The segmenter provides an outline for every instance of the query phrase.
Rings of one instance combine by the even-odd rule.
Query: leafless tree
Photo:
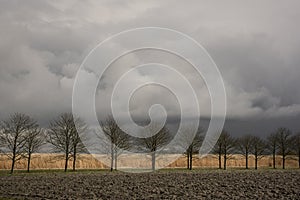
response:
[[[32,127],[26,131],[25,136],[25,142],[24,149],[26,153],[27,161],[27,172],[31,171],[30,170],[31,157],[33,153],[36,153],[44,143],[45,139],[45,136],[42,131],[37,124],[33,127]]]
[[[159,130],[156,134],[150,137],[146,137],[141,139],[141,144],[146,150],[147,151],[151,153],[152,167],[153,172],[155,170],[156,158],[156,152],[166,145],[170,141],[171,137],[171,135],[168,129],[164,126],[163,128]],[[152,133],[152,129],[153,130],[155,125],[152,126],[154,127],[148,127],[147,132]]]
[[[278,148],[278,137],[277,133],[271,133],[267,138],[267,147],[268,151],[272,154],[273,160],[273,168],[276,169],[276,156]]]
[[[103,131],[106,137],[108,138],[109,142],[110,149],[111,165],[111,171],[112,171],[114,167],[116,171],[117,169],[117,160],[120,154],[125,150],[127,150],[131,148],[130,139],[130,137],[125,133],[121,130],[115,121],[112,116],[110,116],[106,118],[106,120],[100,123]]]
[[[259,168],[258,167],[258,160],[262,158],[266,150],[266,145],[265,141],[260,138],[256,136],[253,136],[252,139],[253,148],[252,149],[252,154],[254,155],[255,159],[255,169]]]
[[[85,128],[85,123],[83,122],[79,119],[74,120],[73,115],[70,113],[65,113],[63,114],[62,114],[56,119],[50,122],[47,141],[51,144],[52,144],[54,152],[60,153],[64,153],[65,161],[65,166],[64,170],[66,173],[68,166],[68,162],[70,158],[73,158],[73,170],[75,170],[76,156],[84,150],[82,142],[80,136]],[[76,131],[76,127],[77,127],[80,132]],[[78,126],[75,126],[75,122],[76,120],[76,125]]]
[[[213,152],[216,154],[218,154],[218,161],[219,169],[222,169],[222,160],[223,146],[222,141],[219,139],[218,139],[216,144],[215,145],[213,149]]]
[[[195,136],[192,141],[188,146],[186,150],[185,154],[187,158],[187,169],[192,170],[193,162],[193,158],[195,154],[198,154],[203,140],[203,136],[201,134],[203,133],[203,129],[201,128],[199,128]],[[186,135],[187,136],[189,136],[188,132]]]
[[[285,128],[279,128],[277,131],[278,145],[278,152],[282,157],[282,168],[285,169],[285,163],[287,155],[291,154],[291,143],[292,145],[291,136],[291,131],[289,129]]]
[[[28,116],[24,114],[19,113],[15,113],[7,120],[2,121],[1,124],[0,143],[3,150],[8,157],[11,161],[12,162],[11,166],[11,170],[10,173],[13,173],[15,165],[16,162],[25,157],[26,153],[26,152],[24,147],[26,143],[26,138],[25,136],[27,131],[37,126],[37,124],[35,120]]]
[[[76,169],[76,163],[77,157],[79,153],[85,153],[88,151],[83,143],[86,139],[84,133],[86,131],[87,127],[84,121],[83,121],[79,118],[73,118],[73,124],[74,122],[73,129],[71,139],[71,144],[72,150],[71,155],[73,162],[72,167],[74,172]]]
[[[120,131],[120,132],[117,139],[114,141],[116,141],[114,151],[115,149],[115,170],[117,170],[117,162],[118,164],[117,160],[119,156],[124,152],[122,151],[129,150],[131,147],[130,139],[129,135],[121,130]]]
[[[298,166],[300,169],[300,133],[298,133],[292,137],[292,142],[293,142],[292,146],[293,152],[296,156],[297,154],[298,162]]]
[[[253,136],[251,135],[246,135],[244,136],[243,136],[237,139],[237,146],[238,150],[245,158],[245,165],[246,169],[250,168],[248,167],[248,163],[249,155],[252,149],[253,145]]]
[[[227,160],[231,158],[233,153],[234,153],[234,149],[236,145],[236,139],[235,139],[227,132],[223,130],[219,138],[215,147],[216,147],[216,151],[214,152],[218,152],[219,156],[219,166],[220,168],[220,163],[221,155],[223,155],[223,161],[224,159],[223,166],[224,170],[226,170],[227,166]]]

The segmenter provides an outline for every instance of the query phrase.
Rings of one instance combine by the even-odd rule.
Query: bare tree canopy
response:
[[[218,139],[213,149],[213,153],[218,155],[218,163],[219,169],[222,169],[222,159],[223,147],[222,143],[220,139]]]
[[[36,121],[29,116],[19,113],[15,113],[8,119],[1,122],[1,126],[0,141],[2,149],[2,150],[8,157],[11,161],[12,162],[11,167],[11,173],[13,173],[15,164],[17,161],[25,157],[27,152],[26,152],[25,148],[26,144],[26,133],[30,130],[32,130],[38,127]]]
[[[168,129],[165,126],[159,130],[156,134],[150,137],[146,137],[141,139],[141,145],[145,150],[151,154],[152,162],[152,170],[155,170],[156,156],[156,152],[169,143],[171,138],[172,138],[170,133]],[[154,127],[148,127],[148,128],[146,131],[148,132],[143,134],[146,135],[152,134],[152,130],[154,130]],[[155,126],[155,125],[156,124],[152,125]]]
[[[185,138],[187,145],[185,148],[186,149],[185,154],[185,155],[187,158],[187,169],[192,170],[193,164],[193,159],[194,155],[199,153],[200,148],[203,141],[203,137],[202,133],[205,131],[200,127],[199,127],[194,138]],[[187,129],[185,134],[183,135],[186,137],[190,137],[191,134],[189,129]]]
[[[297,133],[297,134],[293,136],[291,140],[292,142],[292,153],[297,156],[298,162],[298,166],[300,169],[300,133]]]
[[[100,124],[103,131],[109,142],[108,147],[108,152],[110,152],[111,162],[111,171],[112,171],[114,167],[116,171],[117,169],[117,160],[120,154],[125,150],[127,150],[131,148],[130,137],[126,133],[121,130],[115,121],[112,116],[108,116],[105,121],[101,122]]]
[[[30,168],[31,157],[33,153],[36,153],[41,147],[44,144],[45,140],[45,136],[42,130],[37,126],[35,126],[28,130],[27,131],[25,134],[25,138],[26,138],[25,142],[24,149],[26,153],[27,161],[27,172],[29,172]]]
[[[275,170],[276,166],[276,156],[278,148],[278,137],[277,133],[271,133],[267,138],[267,148],[270,154],[271,152],[273,159],[273,167]]]
[[[291,137],[291,131],[289,129],[285,128],[279,128],[276,133],[277,135],[278,152],[282,157],[282,168],[285,169],[285,163],[287,155],[290,155],[291,153],[291,148],[292,144]]]
[[[227,131],[223,130],[215,146],[214,152],[217,152],[219,155],[219,168],[221,167],[220,162],[221,164],[221,155],[223,155],[223,166],[224,170],[226,170],[227,164],[227,160],[231,158],[231,157],[234,152],[236,145],[236,139],[233,138]]]
[[[256,136],[252,136],[252,141],[253,149],[252,147],[251,151],[255,158],[255,169],[259,168],[258,167],[258,160],[262,158],[266,151],[266,142],[260,138]]]
[[[64,153],[65,161],[65,171],[67,171],[69,158],[73,158],[73,170],[75,170],[75,167],[77,155],[79,153],[85,152],[84,146],[81,139],[85,137],[81,135],[83,134],[86,127],[84,122],[78,118],[74,119],[71,113],[62,114],[56,119],[50,122],[47,141],[52,144],[54,152],[60,153]],[[75,125],[76,122],[76,127]]]
[[[74,172],[76,169],[76,163],[77,157],[79,153],[86,153],[88,152],[84,144],[83,143],[86,139],[84,132],[86,131],[87,127],[86,123],[82,120],[79,118],[73,118],[73,121],[75,126],[73,126],[73,130],[71,140],[71,148],[72,146],[71,156],[73,160],[73,163],[72,168]]]
[[[247,135],[243,136],[237,139],[237,144],[238,152],[242,154],[245,158],[245,168],[248,169],[249,167],[248,168],[248,163],[249,155],[253,147],[253,136],[251,135]]]

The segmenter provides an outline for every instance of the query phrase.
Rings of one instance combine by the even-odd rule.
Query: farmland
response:
[[[11,162],[2,154],[0,158],[0,198],[17,199],[133,199],[155,199],[159,198],[170,199],[238,199],[242,198],[253,199],[261,198],[265,199],[284,198],[297,199],[300,195],[300,170],[298,169],[297,160],[292,157],[286,161],[286,170],[276,169],[272,169],[272,156],[264,156],[259,161],[259,169],[254,171],[254,160],[253,156],[249,156],[249,164],[250,170],[245,170],[245,158],[241,155],[233,155],[228,161],[228,170],[218,170],[218,157],[211,154],[201,158],[195,155],[193,163],[194,170],[186,170],[186,157],[182,156],[178,159],[162,169],[151,173],[126,173],[121,170],[110,172],[108,167],[100,161],[110,158],[106,155],[99,155],[81,154],[77,162],[77,169],[74,173],[70,168],[68,172],[63,172],[64,164],[63,156],[60,154],[33,154],[30,173],[26,173],[26,159],[20,160],[16,165],[16,170],[14,174],[10,176],[9,171]],[[138,169],[150,168],[151,164],[151,158],[122,154],[118,160],[118,165],[125,170],[128,166],[134,166]],[[276,162],[277,168],[281,168],[281,158],[277,155]],[[157,166],[161,165],[160,159],[158,159]],[[69,169],[72,165],[72,159],[69,162]],[[170,158],[176,155],[169,155]]]
[[[191,171],[183,170],[162,170],[152,173],[143,173],[131,174],[119,172],[97,171],[83,171],[67,173],[58,172],[18,173],[12,176],[6,175],[0,176],[0,197],[6,198],[29,199],[118,199],[156,199],[160,198],[169,199],[218,199],[255,199],[259,198],[264,199],[284,198],[295,199],[299,198],[300,194],[300,170],[232,170],[218,170],[195,170]]]

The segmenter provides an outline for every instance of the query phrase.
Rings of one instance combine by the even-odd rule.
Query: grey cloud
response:
[[[10,113],[19,111],[34,115],[43,123],[63,111],[70,111],[72,87],[77,70],[85,57],[93,47],[112,34],[131,28],[143,26],[158,26],[172,28],[188,34],[204,45],[219,67],[225,81],[228,94],[228,119],[234,120],[239,119],[252,120],[261,117],[269,123],[287,119],[294,122],[299,119],[300,109],[299,74],[300,29],[298,25],[300,2],[296,1],[223,1],[195,1],[185,2],[163,1],[133,1],[129,2],[121,1],[25,1],[10,0],[0,2],[0,97],[0,118],[6,117]],[[110,90],[112,86],[107,79],[103,78],[102,90]],[[285,124],[297,127],[296,123],[286,123]],[[238,130],[242,127],[236,128],[231,125],[232,130]],[[168,102],[168,98],[159,100],[163,102]],[[148,99],[147,103],[151,104],[153,100]],[[199,92],[206,93],[202,87]],[[113,71],[108,73],[121,73]]]

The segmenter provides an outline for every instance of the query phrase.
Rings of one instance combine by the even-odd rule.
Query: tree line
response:
[[[15,163],[22,159],[27,159],[27,172],[30,172],[30,167],[31,157],[33,153],[37,153],[44,144],[48,143],[52,145],[52,152],[63,153],[65,160],[65,171],[67,171],[68,163],[71,157],[73,160],[73,171],[76,167],[76,156],[80,153],[86,152],[80,136],[86,127],[85,123],[78,119],[74,119],[71,113],[65,113],[50,122],[48,130],[40,128],[36,120],[27,115],[19,113],[15,113],[6,120],[3,120],[0,124],[0,153],[4,154],[11,162],[11,168],[10,173],[14,173]],[[78,126],[76,130],[75,121]]]
[[[79,118],[74,118],[71,113],[63,113],[55,119],[51,120],[47,129],[41,129],[36,120],[29,116],[21,113],[15,113],[6,120],[1,121],[0,126],[0,153],[7,156],[11,163],[11,168],[10,173],[14,173],[15,163],[22,159],[27,159],[27,170],[29,173],[32,153],[38,153],[42,146],[47,143],[51,145],[52,152],[62,154],[64,159],[65,164],[64,171],[68,170],[68,162],[72,159],[72,170],[76,171],[76,161],[79,154],[88,152],[83,143],[86,138],[84,134],[87,128],[86,123]],[[226,169],[228,159],[231,159],[234,154],[242,154],[245,158],[245,168],[248,169],[249,156],[253,154],[255,161],[255,169],[257,169],[259,160],[266,155],[272,155],[273,159],[273,168],[276,168],[276,156],[280,154],[282,161],[282,168],[285,169],[285,163],[287,158],[297,159],[300,169],[300,134],[293,134],[288,128],[279,128],[265,139],[252,135],[246,135],[236,138],[230,135],[227,131],[223,130],[213,150],[214,154],[218,155],[219,165],[220,169]],[[137,151],[151,154],[152,170],[155,170],[157,151],[170,142],[172,135],[169,129],[165,126],[154,135],[150,137],[140,138],[134,138],[121,130],[116,123],[113,118],[109,116],[104,121],[100,122],[103,132],[109,142],[107,146],[111,161],[110,166],[110,171],[117,170],[118,157],[126,150],[134,149]],[[184,147],[185,151],[184,154],[187,160],[187,169],[192,170],[193,166],[193,158],[197,156],[203,140],[203,129],[199,128],[194,137],[189,140]],[[188,138],[190,134],[188,128],[184,133]],[[149,132],[153,127],[150,127]]]
[[[294,134],[287,128],[278,128],[276,131],[268,135],[267,139],[263,139],[257,136],[251,135],[245,135],[238,138],[233,137],[227,132],[223,130],[221,134],[214,149],[214,153],[218,154],[219,164],[219,168],[222,169],[221,160],[223,156],[223,169],[226,169],[227,165],[227,160],[232,158],[232,155],[237,153],[243,155],[245,158],[245,168],[248,169],[249,168],[248,164],[249,156],[253,154],[255,161],[255,169],[257,169],[259,160],[263,157],[267,155],[272,155],[273,163],[272,163],[274,170],[276,167],[276,156],[279,155],[282,160],[282,168],[285,169],[285,163],[288,158],[298,160],[298,166],[300,169],[300,133]]]

